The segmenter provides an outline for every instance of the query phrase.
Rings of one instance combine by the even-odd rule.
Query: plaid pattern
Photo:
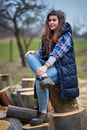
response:
[[[61,41],[57,44],[55,46],[53,50],[49,55],[50,56],[52,56],[56,58],[57,57],[62,57],[66,54],[64,53],[67,53],[71,47],[71,35],[69,33],[65,33],[67,34],[64,34],[60,40]],[[40,49],[38,53],[39,53],[39,56],[43,56],[42,45],[41,45]]]
[[[71,47],[71,38],[69,34],[67,32],[65,35],[64,34],[62,38],[61,38],[59,43],[57,44],[56,45],[53,50],[50,54],[50,56],[59,57],[57,56],[62,57],[66,54],[64,53],[67,53]]]

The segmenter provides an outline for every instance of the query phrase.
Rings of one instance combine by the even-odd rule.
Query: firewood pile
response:
[[[37,105],[38,107],[37,101],[34,97],[34,78],[24,78],[21,80],[21,84],[13,85],[12,82],[11,75],[9,74],[0,74],[0,130],[21,130],[25,128],[22,128],[24,124],[28,123],[29,125],[29,120],[33,118],[36,115],[37,111]],[[53,109],[51,105],[50,100],[49,102],[48,111],[54,110]],[[29,127],[28,125],[27,127]]]
[[[7,130],[7,128],[9,128],[8,130],[21,130],[22,128],[22,122],[16,118],[12,117],[13,116],[8,117],[7,118],[7,114],[9,106],[10,105],[12,105],[14,109],[14,111],[16,106],[20,106],[22,110],[23,107],[27,108],[25,107],[30,107],[32,108],[37,107],[36,100],[34,98],[34,93],[33,89],[34,79],[30,78],[29,80],[27,79],[24,80],[24,77],[22,83],[20,84],[14,85],[12,84],[11,75],[9,74],[0,74],[0,130]],[[15,127],[15,122],[18,125],[16,126]],[[27,83],[25,83],[25,80],[27,80]],[[16,114],[15,112],[14,116]],[[30,85],[29,83],[30,81]],[[13,115],[13,113],[11,114]],[[12,125],[13,123],[13,127]]]
[[[3,106],[8,107],[6,106],[11,105],[23,107],[36,108],[37,106],[37,102],[35,98],[34,97],[34,78],[24,78],[21,80],[21,84],[14,85],[12,84],[11,75],[9,74],[0,74],[0,105]]]
[[[37,126],[33,126],[33,127],[29,125],[29,121],[36,116],[38,107],[38,105],[37,101],[34,97],[34,78],[24,78],[21,80],[22,84],[12,85],[11,76],[8,74],[0,74],[0,130],[59,130],[86,130],[86,120],[85,118],[86,112],[84,108],[80,108],[78,105],[77,99],[63,100],[61,100],[59,90],[58,92],[58,87],[60,87],[56,85],[54,86],[50,85],[49,89],[48,87],[50,94],[50,99],[48,105],[48,115],[50,120],[49,121],[49,125],[48,123]],[[79,123],[80,121],[80,125]]]

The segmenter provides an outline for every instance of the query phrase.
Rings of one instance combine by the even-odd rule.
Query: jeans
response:
[[[36,78],[36,83],[35,81],[36,85],[35,83],[36,87],[36,91],[38,100],[39,107],[39,111],[43,113],[46,113],[47,109],[49,96],[49,92],[48,89],[41,89],[40,84],[40,80]],[[43,66],[44,65],[46,61],[45,61],[39,57],[35,54],[30,54],[26,56],[26,60],[32,71],[36,74],[37,71],[39,67]],[[58,83],[58,74],[57,70],[55,66],[52,66],[48,68],[46,72],[47,74],[54,83]]]

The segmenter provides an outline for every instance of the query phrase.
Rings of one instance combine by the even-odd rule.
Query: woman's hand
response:
[[[27,51],[25,55],[25,57],[30,54],[34,54],[36,52],[33,50],[29,51]]]
[[[38,69],[36,74],[38,75],[36,76],[39,76],[46,72],[47,70],[47,66],[45,65],[43,66],[42,66]]]

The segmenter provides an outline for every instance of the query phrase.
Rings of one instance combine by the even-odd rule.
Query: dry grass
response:
[[[20,83],[22,78],[31,78],[36,76],[34,74],[28,66],[28,64],[26,67],[22,67],[21,62],[18,61],[14,62],[9,62],[2,60],[0,60],[0,73],[4,74],[9,73],[7,74],[11,74],[12,79],[12,83],[15,84]],[[82,74],[87,74],[87,67],[79,67],[78,70],[81,74],[84,73]],[[82,87],[87,86],[87,80],[81,80],[80,78],[79,82],[79,86]]]
[[[7,62],[2,60],[2,62],[0,59],[0,73],[7,74],[5,73],[11,74],[13,84],[19,83],[20,82],[22,78],[33,77],[35,76],[28,66],[26,67],[22,67],[21,62],[17,61],[19,62]]]

